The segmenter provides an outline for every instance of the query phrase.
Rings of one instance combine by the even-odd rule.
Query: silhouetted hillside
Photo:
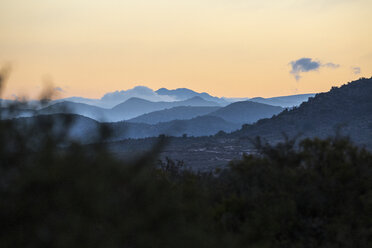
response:
[[[251,123],[255,122],[260,119],[270,117],[283,111],[283,108],[277,106],[273,106],[249,101],[242,101],[240,102],[233,103],[227,106],[217,110],[209,114],[209,115],[213,116],[217,116],[227,121],[237,123]]]
[[[48,114],[59,114],[63,113],[68,114],[75,114],[80,115],[94,119],[100,121],[100,120],[115,119],[110,110],[82,103],[80,103],[64,101],[65,102],[59,102],[39,110],[35,113],[43,115]]]
[[[333,87],[329,92],[317,94],[314,98],[310,98],[308,102],[304,102],[300,106],[289,111],[284,111],[280,114],[269,119],[260,120],[255,125],[247,125],[242,129],[232,134],[232,136],[239,137],[248,137],[261,136],[273,141],[281,137],[283,132],[291,136],[303,133],[304,136],[316,137],[326,137],[335,134],[335,130],[340,128],[342,134],[351,136],[354,141],[372,146],[372,78],[369,79],[363,78],[337,88]]]
[[[205,106],[207,107],[187,106],[180,106],[172,108],[153,112],[139,116],[135,118],[128,120],[130,122],[144,123],[151,124],[156,124],[160,122],[166,122],[174,120],[185,120],[195,118],[195,117],[205,115],[215,111],[221,107],[211,107]]]

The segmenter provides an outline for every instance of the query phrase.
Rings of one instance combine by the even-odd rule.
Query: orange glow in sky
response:
[[[156,90],[161,87],[172,88],[186,87],[199,92],[205,91],[217,96],[237,97],[274,96],[327,91],[332,86],[337,86],[358,78],[372,76],[372,0],[270,0],[266,1],[258,0],[109,0],[102,1],[93,0],[0,0],[0,65],[8,63],[12,64],[12,72],[6,87],[4,97],[26,94],[32,95],[39,91],[45,77],[52,78],[54,85],[63,89],[63,96],[101,97],[106,92],[131,88],[137,85],[144,85]],[[323,64],[332,63],[340,66],[336,68],[323,66],[318,69],[301,73],[301,79],[296,81],[292,73],[290,62],[305,57]]]

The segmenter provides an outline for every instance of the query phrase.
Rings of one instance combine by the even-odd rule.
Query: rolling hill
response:
[[[314,97],[316,95],[314,94],[298,94],[300,95],[296,95],[284,96],[267,98],[257,97],[249,99],[250,101],[267,104],[275,106],[280,106],[284,108],[292,107],[300,105],[303,102],[307,101],[310,97]]]
[[[230,122],[242,124],[245,123],[252,123],[257,121],[263,118],[268,118],[283,111],[283,108],[277,106],[273,106],[249,101],[243,101],[239,102],[235,102],[225,107],[219,109],[209,114],[211,116],[216,116]]]
[[[194,118],[200,116],[206,115],[219,109],[220,107],[207,106],[203,107],[193,106],[178,106],[180,107],[175,107],[168,109],[161,110],[152,112],[136,117],[127,121],[132,122],[152,124],[156,124],[162,122],[166,122],[174,120],[185,120]]]
[[[168,109],[173,107],[182,106],[201,106],[218,107],[219,105],[217,102],[207,101],[200,97],[193,97],[184,101],[164,102],[153,102],[138,98],[132,98],[118,105],[111,109],[117,116],[122,116],[121,120],[131,119],[138,116],[148,113],[161,110]]]
[[[113,122],[127,120],[148,113],[178,106],[203,106],[216,107],[220,106],[216,102],[207,101],[199,97],[194,97],[183,101],[165,102],[153,102],[138,98],[131,98],[124,102],[110,109],[103,108],[87,104],[81,103],[64,101],[55,103],[46,107],[36,111],[35,114],[39,115],[52,114],[59,114],[63,113],[68,114],[76,114],[91,118],[98,121],[107,122]]]

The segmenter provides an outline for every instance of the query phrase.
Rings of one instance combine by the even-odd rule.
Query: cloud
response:
[[[335,64],[330,62],[331,63],[327,63],[321,66],[332,68],[335,69],[340,67],[340,65],[339,64]]]
[[[301,58],[295,61],[291,61],[290,64],[292,68],[293,69],[289,72],[294,75],[294,76],[297,81],[301,79],[300,73],[305,72],[311,71],[315,71],[319,69],[321,65],[321,63],[317,61],[314,61],[310,58]]]
[[[361,73],[361,68],[359,67],[353,67],[351,68],[353,72],[353,74],[355,74],[356,75]]]
[[[294,75],[294,76],[297,82],[301,79],[301,73],[312,71],[316,71],[322,67],[325,67],[335,69],[341,66],[340,65],[331,62],[324,64],[323,64],[319,61],[304,57],[294,61],[291,61],[290,64],[292,69],[291,69],[290,73]]]

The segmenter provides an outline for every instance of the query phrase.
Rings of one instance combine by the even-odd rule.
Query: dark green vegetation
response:
[[[246,125],[240,130],[228,136],[231,137],[239,137],[239,138],[260,136],[265,138],[270,141],[274,141],[282,139],[284,133],[292,137],[300,134],[304,137],[318,137],[325,138],[336,132],[340,132],[345,135],[350,136],[354,142],[372,148],[372,78],[363,78],[338,87],[333,87],[329,92],[317,94],[314,98],[310,98],[307,102],[302,103],[299,107],[285,111],[269,119],[263,119],[252,125]]]
[[[33,124],[29,123],[21,129],[12,121],[0,121],[0,247],[190,247],[371,247],[372,240],[372,154],[351,144],[347,139],[338,138],[325,140],[304,140],[297,147],[292,140],[272,146],[255,142],[259,154],[247,156],[230,164],[230,168],[213,173],[195,173],[183,168],[183,164],[170,161],[157,162],[157,155],[167,141],[163,138],[158,140],[150,152],[133,162],[118,160],[109,154],[103,144],[110,131],[103,126],[97,138],[97,143],[88,147],[68,142],[65,133],[53,130],[55,123],[49,118],[44,118]],[[67,129],[74,119],[66,118],[63,124]]]

